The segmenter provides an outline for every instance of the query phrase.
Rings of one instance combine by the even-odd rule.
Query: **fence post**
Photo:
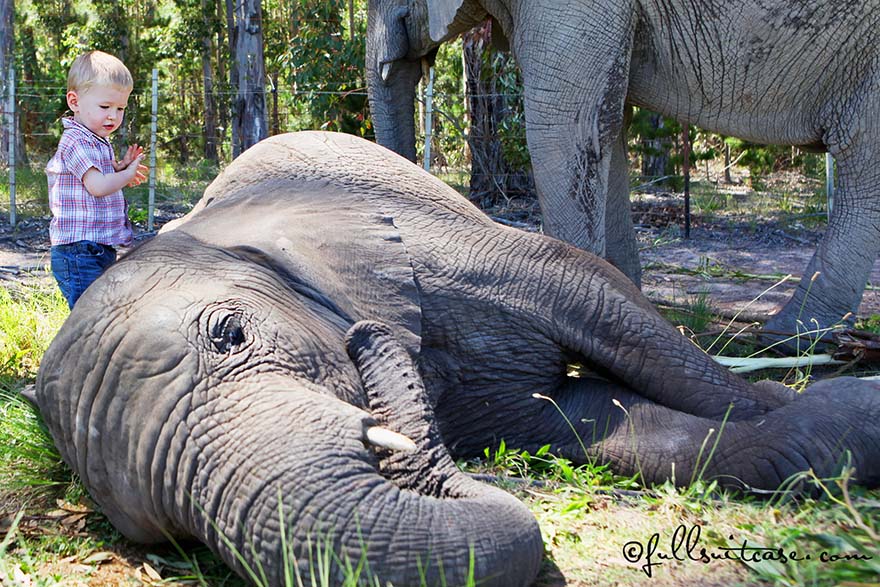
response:
[[[424,158],[424,169],[430,172],[431,159],[432,125],[433,103],[434,66],[429,68],[429,78],[426,90],[425,101],[425,135]]]
[[[826,174],[826,185],[827,207],[827,212],[828,220],[830,223],[833,206],[834,194],[834,161],[833,157],[830,153],[826,152],[825,156]]]
[[[689,124],[683,124],[682,136],[683,148],[683,165],[684,187],[685,221],[685,238],[689,240],[691,229],[691,216],[690,185],[690,168],[691,148],[689,136]]]
[[[158,103],[158,69],[152,69],[152,89],[151,122],[150,157],[149,188],[148,213],[148,221],[147,230],[151,232],[154,227],[155,194],[156,176],[157,115]]]
[[[8,82],[9,89],[8,102],[8,112],[9,140],[8,149],[9,155],[8,159],[9,169],[9,187],[10,209],[9,215],[10,219],[10,225],[14,228],[17,222],[16,213],[16,194],[15,171],[16,167],[15,156],[16,133],[15,92],[15,73],[14,64],[10,64]]]

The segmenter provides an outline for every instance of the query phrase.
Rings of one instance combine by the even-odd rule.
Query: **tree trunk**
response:
[[[204,36],[202,40],[202,52],[201,57],[202,61],[205,120],[204,135],[204,155],[207,160],[218,163],[217,140],[217,125],[216,108],[214,96],[214,85],[211,58],[213,51],[213,43],[210,29],[211,19],[210,13],[206,11],[206,0],[202,0],[201,5],[205,28]]]
[[[237,157],[242,152],[268,136],[268,130],[265,94],[265,73],[261,13],[261,0],[243,0],[236,6],[235,21],[235,64],[237,84],[237,94],[233,107],[233,158]]]
[[[0,133],[0,165],[7,166],[9,162],[8,158],[10,139],[8,124],[8,115],[4,114],[7,110],[9,86],[8,74],[10,67],[14,62],[13,53],[14,17],[14,7],[13,0],[0,0],[0,106],[0,112],[4,113],[0,118],[0,125],[2,129]]]
[[[115,56],[121,61],[132,71],[138,71],[135,63],[136,53],[133,49],[132,42],[133,36],[129,30],[130,22],[122,3],[112,3],[112,12],[110,17],[114,23],[119,23],[118,28],[113,27],[118,33],[118,48],[115,52]],[[130,136],[137,136],[137,130],[136,125],[137,117],[135,113],[137,102],[135,102],[135,108],[130,108],[124,123],[120,126],[112,140],[117,152],[127,147],[130,142]]]
[[[642,175],[648,178],[658,178],[668,174],[669,166],[669,154],[671,147],[671,143],[669,137],[663,136],[664,122],[662,115],[654,113],[651,113],[649,120],[652,131],[652,137],[644,141],[644,155],[642,161]]]
[[[272,134],[276,135],[280,134],[280,122],[278,104],[278,75],[277,71],[272,74],[273,87],[272,88]]]
[[[731,173],[731,149],[730,144],[724,141],[724,163],[725,167],[724,170],[724,183],[729,184],[733,184]]]
[[[467,109],[469,121],[468,144],[471,155],[471,171],[470,198],[475,201],[482,201],[483,206],[494,204],[500,198],[506,201],[511,195],[535,193],[533,179],[529,170],[515,170],[505,158],[502,143],[499,136],[499,129],[509,110],[506,98],[499,90],[497,82],[497,72],[486,66],[486,56],[491,50],[491,22],[488,21],[463,35],[463,44]]]
[[[215,100],[219,124],[218,133],[218,155],[223,156],[226,132],[229,124],[229,115],[227,91],[231,86],[226,66],[231,62],[231,57],[225,56],[224,52],[229,50],[227,40],[229,29],[227,22],[227,27],[218,26],[216,42],[214,45],[216,65],[217,65],[216,76],[217,83],[220,84],[219,93]],[[216,2],[216,17],[218,23],[224,21],[224,12],[223,3]]]
[[[34,107],[36,102],[34,97],[23,97],[17,109],[19,117],[16,140],[16,164],[26,167],[30,164],[26,149],[27,145],[25,137],[32,136],[39,129],[46,128],[38,108]],[[31,26],[26,25],[18,36],[19,43],[17,51],[20,56],[20,81],[16,82],[17,87],[33,87],[37,85],[35,80],[40,79],[37,55],[35,32]],[[21,92],[25,94],[30,92]]]
[[[188,161],[189,157],[188,136],[186,130],[182,129],[176,138],[179,147],[178,158],[180,164],[185,165]],[[178,77],[177,87],[178,93],[178,104],[182,112],[186,113],[188,108],[187,101],[187,92],[185,79],[182,77]]]

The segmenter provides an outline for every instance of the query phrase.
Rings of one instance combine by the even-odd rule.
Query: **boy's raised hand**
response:
[[[141,162],[145,156],[143,148],[136,144],[129,146],[123,158],[113,163],[114,170],[118,172],[128,169],[134,164],[134,168],[132,178],[126,187],[134,187],[141,184],[146,180],[149,170],[147,166],[142,164]]]
[[[137,144],[133,144],[128,147],[124,156],[121,160],[113,162],[114,171],[119,172],[126,168],[136,159],[144,153],[143,147],[142,147]]]
[[[149,173],[149,168],[141,163],[140,162],[144,157],[142,154],[137,160],[136,166],[136,170],[133,178],[127,185],[127,187],[134,187],[141,184],[146,180]]]

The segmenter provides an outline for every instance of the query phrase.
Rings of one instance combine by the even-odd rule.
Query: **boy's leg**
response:
[[[51,263],[53,275],[59,286],[71,309],[87,287],[99,277],[116,259],[116,250],[112,247],[89,241],[80,241],[75,243],[64,245],[53,246],[51,250]]]

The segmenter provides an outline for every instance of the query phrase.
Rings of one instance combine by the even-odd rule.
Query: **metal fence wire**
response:
[[[492,141],[494,150],[525,151],[526,137],[523,123],[509,129],[501,136],[488,136],[485,130],[463,127],[452,113],[467,111],[469,100],[518,100],[522,94],[493,92],[478,95],[434,90],[433,68],[420,86],[417,133],[417,152],[422,166],[483,205],[489,200],[509,202],[516,197],[533,198],[534,187],[527,159],[520,169],[502,169],[483,160],[490,149],[482,147],[480,141]],[[48,158],[48,148],[60,135],[59,110],[45,111],[29,108],[28,104],[46,104],[57,98],[61,110],[66,87],[52,81],[29,81],[16,87],[15,70],[11,65],[7,77],[8,94],[2,102],[2,119],[12,140],[8,141],[9,222],[14,227],[17,221],[15,163],[27,160],[16,149],[16,143],[36,146],[37,156]],[[170,107],[179,99],[203,100],[205,92],[197,85],[182,80],[166,79],[160,86],[159,71],[154,68],[149,86],[144,83],[136,85],[130,97],[126,123],[117,134],[117,149],[125,142],[146,142],[131,137],[143,137],[145,129],[134,126],[135,121],[144,121],[143,110],[149,108],[149,188],[147,218],[148,230],[153,231],[157,195],[156,172],[161,150],[170,153],[174,143],[206,140],[204,132],[176,130],[171,137],[167,131],[161,139],[163,118],[161,108]],[[366,88],[358,88],[356,83],[340,83],[335,87],[356,89],[333,89],[333,84],[274,88],[270,82],[265,93],[270,127],[275,133],[306,129],[297,127],[296,114],[290,110],[290,104],[303,105],[319,96],[360,97],[366,102]],[[214,140],[221,154],[221,164],[229,162],[233,149],[231,131],[228,125],[219,128]],[[826,184],[829,214],[832,207],[834,175],[832,162],[829,154],[826,158]],[[238,94],[237,88],[217,85],[212,93],[214,99],[225,99]],[[642,188],[672,176],[639,176],[636,183]],[[371,140],[375,139],[371,128],[365,128],[361,134]],[[481,189],[492,196],[487,200],[481,200]],[[21,117],[25,117],[25,129],[18,128]]]

